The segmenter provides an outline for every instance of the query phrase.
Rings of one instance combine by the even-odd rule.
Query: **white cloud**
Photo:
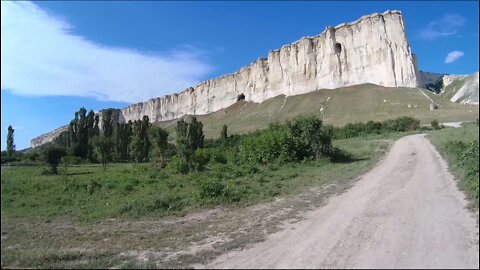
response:
[[[195,47],[187,46],[156,54],[141,52],[132,49],[107,47],[93,42],[72,33],[72,26],[65,20],[49,14],[31,2],[1,1],[1,90],[11,90],[14,94],[28,96],[54,96],[52,95],[90,97],[102,100],[129,102],[137,102],[166,94],[180,91],[195,84],[213,69],[203,61],[204,53]]]
[[[460,51],[452,51],[446,56],[445,61],[446,64],[452,63],[457,60],[461,57],[464,56],[464,53]]]
[[[420,39],[430,40],[434,40],[440,37],[444,37],[453,35],[458,34],[459,28],[463,26],[465,22],[465,18],[461,17],[460,15],[454,14],[445,14],[442,18],[435,20],[431,21],[427,26],[420,30],[419,35]]]

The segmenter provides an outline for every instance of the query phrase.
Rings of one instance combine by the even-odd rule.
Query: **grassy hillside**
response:
[[[223,124],[227,124],[229,133],[244,133],[264,128],[270,123],[276,121],[285,121],[301,114],[315,114],[324,118],[324,123],[338,126],[342,126],[346,124],[360,121],[392,119],[401,116],[411,116],[420,120],[422,124],[429,123],[433,118],[442,122],[455,121],[470,121],[478,119],[479,107],[474,105],[465,105],[453,103],[444,97],[434,94],[427,90],[407,88],[388,88],[370,84],[366,84],[338,89],[324,89],[300,95],[286,97],[282,95],[270,99],[260,104],[245,101],[241,101],[225,109],[210,114],[196,117],[204,123],[204,131],[207,137],[218,137]],[[161,122],[160,125],[169,129],[173,129],[177,120]],[[429,98],[439,105],[439,109],[430,112],[429,107],[431,102]]]
[[[450,84],[445,87],[441,93],[441,96],[447,100],[451,100],[458,92],[460,95],[454,102],[460,103],[464,102],[465,103],[471,103],[476,100],[478,103],[478,80],[479,76],[478,72],[466,76],[465,78],[455,80]]]

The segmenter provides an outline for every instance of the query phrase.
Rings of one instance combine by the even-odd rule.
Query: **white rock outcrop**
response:
[[[259,103],[278,95],[297,95],[324,88],[336,88],[358,84],[369,83],[390,87],[417,87],[419,82],[415,61],[406,37],[403,20],[400,11],[387,11],[381,14],[377,13],[362,17],[356,21],[332,27],[327,27],[325,31],[315,37],[304,37],[294,43],[282,46],[279,50],[270,51],[267,58],[260,58],[237,72],[203,82],[178,94],[164,96],[128,106],[121,110],[125,121],[138,119],[147,114],[152,121],[161,121],[179,118],[185,114],[196,115],[207,114],[227,107],[236,102],[239,95],[243,94],[246,100]]]
[[[415,57],[411,50],[406,36],[402,14],[398,11],[387,11],[364,16],[353,22],[326,28],[321,34],[311,37],[304,37],[293,43],[269,52],[267,58],[261,58],[233,73],[199,83],[194,87],[177,94],[169,95],[134,104],[120,110],[119,122],[139,120],[146,114],[153,122],[175,119],[187,114],[192,115],[208,114],[227,107],[235,103],[239,95],[244,95],[246,100],[258,103],[279,95],[296,95],[327,88],[336,88],[365,83],[370,83],[390,87],[417,87],[420,83]]]
[[[60,135],[60,133],[61,133],[68,130],[68,125],[66,125],[52,131],[41,135],[31,140],[31,147],[34,148],[44,144],[52,141]]]

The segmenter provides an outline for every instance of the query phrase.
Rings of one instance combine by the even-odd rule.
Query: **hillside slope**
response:
[[[229,134],[250,132],[259,129],[265,128],[270,123],[276,121],[284,121],[303,114],[314,114],[324,119],[324,123],[341,126],[347,123],[372,120],[382,120],[394,118],[401,116],[411,116],[420,119],[422,123],[429,123],[433,118],[442,122],[457,121],[469,121],[478,119],[479,107],[475,105],[452,103],[446,96],[436,95],[426,89],[408,88],[390,88],[369,84],[364,84],[338,89],[324,89],[304,94],[287,97],[283,95],[269,99],[259,104],[251,102],[240,101],[225,109],[206,115],[196,116],[203,123],[206,136],[212,138],[219,136],[222,125],[227,124]],[[159,125],[172,131],[177,120],[159,122]],[[432,101],[438,105],[438,109],[430,111],[429,107]]]
[[[465,104],[479,104],[479,72],[468,75],[455,77],[449,84],[446,84],[442,90],[441,95],[446,98],[450,99],[451,102],[455,102]],[[445,79],[444,82],[445,85]]]

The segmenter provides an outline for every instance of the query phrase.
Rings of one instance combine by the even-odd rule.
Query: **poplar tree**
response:
[[[9,159],[12,158],[16,147],[14,143],[14,130],[11,125],[8,126],[7,141],[7,149],[6,147],[7,152],[7,156]]]

